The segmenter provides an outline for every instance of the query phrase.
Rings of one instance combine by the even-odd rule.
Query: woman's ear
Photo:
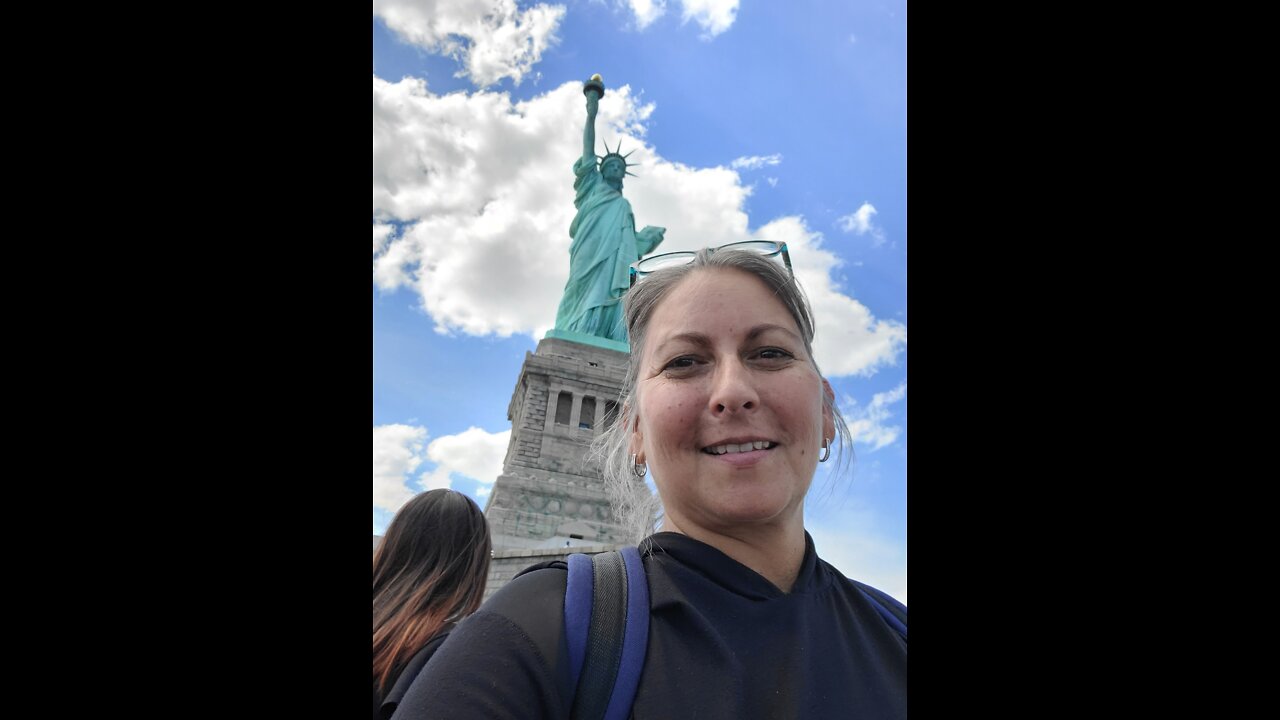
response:
[[[834,422],[834,406],[835,398],[833,390],[828,380],[824,377],[822,381],[824,397],[823,408],[823,438],[830,444],[834,443],[836,433]]]
[[[628,453],[638,455],[638,461],[644,463],[644,453],[643,434],[639,428],[639,417],[634,411],[634,406],[629,402],[623,406],[623,418],[627,424],[631,432]]]

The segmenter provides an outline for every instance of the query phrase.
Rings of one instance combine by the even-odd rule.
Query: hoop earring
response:
[[[632,471],[635,476],[642,478],[647,475],[647,465],[644,465],[637,462],[638,457],[638,453],[632,453]]]
[[[819,463],[827,461],[830,456],[831,451],[827,441],[824,437],[823,446],[822,444],[823,455],[819,459]]]

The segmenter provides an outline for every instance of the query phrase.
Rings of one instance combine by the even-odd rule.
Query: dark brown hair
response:
[[[451,490],[434,490],[419,494],[402,507],[392,520],[373,557],[373,675],[375,686],[385,689],[402,667],[448,623],[460,621],[479,607],[486,583],[491,554],[491,539],[486,519],[476,503],[461,493]]]

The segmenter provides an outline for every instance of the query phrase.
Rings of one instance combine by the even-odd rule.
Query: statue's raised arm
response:
[[[602,85],[599,90],[589,82],[583,89],[586,96],[586,109],[587,117],[584,128],[583,143],[583,159],[594,162],[595,156],[594,148],[595,140],[595,120],[597,115],[599,100],[602,94]],[[596,75],[593,80],[600,76]]]
[[[556,318],[556,329],[626,342],[620,300],[629,287],[629,266],[655,249],[663,240],[665,228],[649,226],[637,233],[630,203],[622,196],[623,180],[629,165],[619,146],[612,151],[605,145],[606,153],[597,166],[595,148],[595,123],[599,102],[606,92],[601,78],[597,73],[584,86],[587,116],[583,136],[583,153],[574,165],[576,214],[571,224],[570,273]]]

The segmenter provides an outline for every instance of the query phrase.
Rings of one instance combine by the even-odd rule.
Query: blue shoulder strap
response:
[[[907,638],[907,607],[891,596],[875,588],[857,581],[850,580],[863,596],[869,600],[887,624],[897,632],[905,642]]]
[[[564,624],[568,647],[569,666],[572,674],[571,687],[577,688],[586,650],[588,629],[590,623],[593,592],[593,576],[590,556],[577,553],[567,556],[568,574],[564,607],[565,620]]]
[[[565,603],[565,628],[573,686],[576,690],[571,715],[574,720],[626,720],[633,704],[647,649],[649,610],[648,588],[642,561],[636,548],[628,547],[616,552],[606,552],[589,557],[581,554],[569,555]]]

